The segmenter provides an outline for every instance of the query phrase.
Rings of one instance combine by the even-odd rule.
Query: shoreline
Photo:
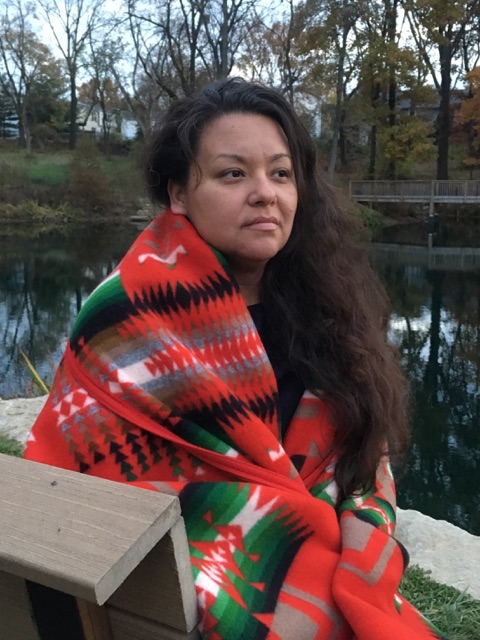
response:
[[[473,559],[480,558],[480,536],[476,536],[445,520],[436,520],[415,510],[398,508],[397,513],[397,523],[396,536],[406,548],[410,556],[410,565],[415,565],[430,573],[430,577],[437,582],[448,585],[468,594],[480,602],[480,574]],[[0,400],[0,435],[11,438],[25,444],[31,426],[43,406],[47,395],[34,398],[20,398]]]

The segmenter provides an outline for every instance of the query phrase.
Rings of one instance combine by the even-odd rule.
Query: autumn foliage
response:
[[[467,80],[471,96],[463,101],[457,113],[456,119],[456,123],[465,127],[469,135],[469,155],[464,161],[465,166],[474,167],[480,166],[480,67],[476,67],[465,76]]]

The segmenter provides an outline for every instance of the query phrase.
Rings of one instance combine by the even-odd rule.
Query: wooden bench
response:
[[[200,638],[196,629],[197,607],[185,529],[177,497],[88,476],[0,454],[0,638],[7,640],[179,640]]]

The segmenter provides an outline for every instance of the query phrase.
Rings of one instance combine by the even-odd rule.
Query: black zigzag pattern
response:
[[[146,291],[135,294],[134,305],[140,312],[151,311],[165,315],[178,314],[180,310],[188,313],[193,305],[197,307],[202,303],[207,304],[226,297],[231,297],[233,293],[238,291],[238,284],[216,270],[215,277],[209,276],[206,280],[202,280],[198,283],[177,283],[173,287],[169,282],[164,288],[160,285],[155,288],[151,287]]]

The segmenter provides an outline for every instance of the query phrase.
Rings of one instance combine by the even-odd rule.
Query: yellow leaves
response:
[[[432,132],[431,127],[429,124],[415,117],[409,117],[402,120],[397,124],[392,127],[385,128],[379,132],[379,141],[386,159],[400,161],[408,159],[415,160],[425,159],[434,152],[434,146],[430,136]]]
[[[480,158],[471,157],[467,157],[467,158],[463,160],[463,164],[467,167],[471,168],[475,168],[480,166]]]
[[[480,133],[480,67],[477,67],[467,74],[466,79],[469,84],[472,97],[464,100],[457,111],[456,118],[456,123],[461,125],[472,124],[474,129],[477,133]]]

